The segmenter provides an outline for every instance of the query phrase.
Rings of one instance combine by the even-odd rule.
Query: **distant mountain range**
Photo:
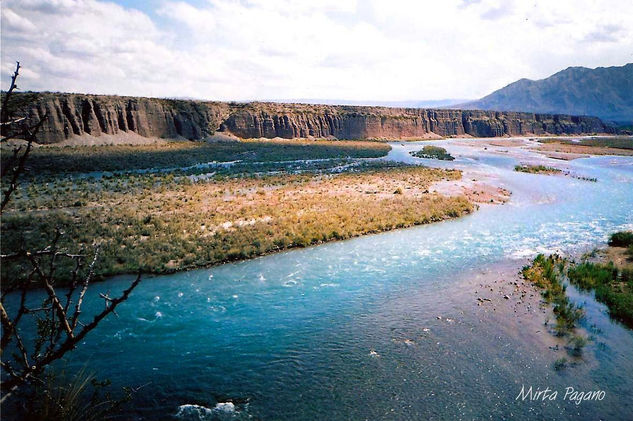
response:
[[[521,79],[478,100],[449,106],[449,108],[513,111],[597,116],[604,120],[624,124],[633,124],[633,62],[619,67],[600,67],[593,69],[582,67],[570,67],[542,80]]]

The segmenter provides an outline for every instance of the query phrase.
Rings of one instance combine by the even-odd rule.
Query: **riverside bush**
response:
[[[562,171],[558,169],[541,165],[517,165],[514,167],[514,171],[535,174],[552,174],[561,173]]]
[[[608,242],[609,246],[616,247],[628,247],[633,246],[633,231],[621,231],[611,234]]]
[[[570,301],[566,294],[566,288],[562,280],[564,265],[564,261],[559,255],[554,255],[546,256],[540,253],[533,261],[531,265],[526,266],[522,269],[522,273],[525,279],[532,282],[543,290],[542,295],[545,300],[553,305],[553,311],[556,318],[555,333],[560,336],[564,336],[575,328],[579,320],[584,317],[584,310]]]
[[[604,264],[585,262],[579,264],[571,266],[568,270],[568,276],[571,283],[583,290],[594,290],[596,299],[602,303],[606,304],[612,317],[621,321],[630,327],[633,327],[633,271],[630,269],[619,269],[611,262]]]
[[[411,152],[411,155],[420,158],[434,159],[443,160],[447,160],[451,161],[454,160],[454,157],[448,153],[446,149],[437,146],[427,145],[422,148],[422,149],[417,151]]]

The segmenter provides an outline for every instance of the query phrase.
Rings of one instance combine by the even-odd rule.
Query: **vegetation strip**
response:
[[[575,304],[567,297],[564,279],[568,279],[571,284],[584,291],[595,291],[596,300],[607,305],[611,317],[622,322],[630,328],[633,328],[633,263],[628,263],[633,261],[633,232],[619,232],[611,235],[609,243],[613,247],[627,247],[628,262],[619,266],[611,261],[607,263],[590,262],[586,260],[579,263],[569,262],[556,254],[548,256],[539,254],[530,265],[525,266],[522,270],[523,277],[542,289],[542,295],[546,302],[552,304],[556,322],[552,332],[557,336],[571,336],[566,347],[570,355],[579,356],[588,340],[584,336],[573,334],[579,322],[584,316],[584,310],[579,306]],[[559,370],[566,367],[568,362],[566,358],[561,358],[554,362],[554,369]],[[587,256],[592,257],[596,253],[592,253]]]
[[[584,181],[597,182],[597,178],[581,176],[572,174],[570,172],[551,167],[540,165],[516,165],[513,169],[517,172],[521,172],[535,174],[541,174],[554,175],[558,174]]]
[[[420,150],[411,152],[411,155],[415,157],[422,158],[430,159],[447,160],[451,161],[455,159],[453,156],[448,153],[446,149],[437,146],[427,145]]]
[[[535,174],[557,174],[562,173],[562,170],[551,167],[540,165],[517,165],[514,167],[514,171]]]
[[[301,247],[456,217],[473,211],[473,205],[464,197],[447,197],[428,192],[430,184],[437,181],[460,179],[460,171],[410,166],[384,167],[378,164],[365,166],[352,173],[225,177],[214,177],[193,181],[187,177],[159,174],[146,174],[134,176],[114,176],[106,180],[92,178],[53,183],[46,182],[31,184],[11,205],[2,219],[2,253],[8,253],[21,249],[37,249],[47,243],[59,226],[65,233],[61,246],[70,250],[89,245],[95,240],[102,243],[102,253],[97,270],[98,277],[138,271],[161,273],[243,259],[294,247]],[[2,268],[3,278],[21,275],[22,267],[15,265],[10,268]],[[67,273],[72,268],[58,267],[58,275]]]
[[[573,139],[557,138],[552,138],[540,139],[537,150],[550,156],[565,159],[574,159],[583,155],[618,155],[629,156],[633,155],[633,137],[629,136],[618,136],[614,137],[600,137]],[[563,158],[568,154],[571,158]],[[550,154],[557,154],[553,156]]]
[[[539,139],[539,143],[557,143],[569,145],[600,147],[606,147],[620,149],[633,149],[633,137],[629,136],[614,136],[610,137],[598,137],[586,138],[575,140],[560,138],[549,138]]]
[[[556,317],[556,324],[554,327],[554,331],[557,336],[565,336],[575,328],[578,321],[584,317],[584,311],[579,307],[573,304],[566,295],[566,288],[562,280],[566,263],[564,259],[555,254],[546,257],[542,254],[538,254],[531,265],[523,267],[522,272],[525,279],[530,281],[543,290],[542,295],[545,301],[553,305],[553,311]]]
[[[525,266],[522,270],[523,277],[543,290],[541,294],[546,302],[552,305],[556,321],[551,333],[560,337],[568,337],[566,349],[569,355],[575,357],[581,356],[583,348],[589,342],[586,337],[574,333],[579,321],[583,318],[585,314],[583,309],[573,303],[566,295],[566,287],[562,280],[564,272],[566,260],[555,254],[547,257],[540,253],[530,265]],[[553,368],[557,371],[566,368],[569,362],[565,356],[556,360],[553,364]]]
[[[585,261],[571,266],[568,270],[568,276],[571,283],[582,290],[589,291],[595,291],[596,300],[607,305],[610,315],[633,329],[633,262],[622,267],[617,267],[614,262],[600,263]],[[633,232],[619,232],[611,235],[609,244],[614,247],[628,247],[628,262],[633,261]]]
[[[185,167],[208,162],[272,162],[311,159],[378,158],[386,155],[391,147],[384,143],[364,141],[256,141],[247,141],[223,142],[211,143],[183,141],[151,145],[129,146],[120,145],[116,146],[46,147],[35,148],[31,153],[26,168],[33,174],[83,173],[101,171],[130,171],[139,169]]]

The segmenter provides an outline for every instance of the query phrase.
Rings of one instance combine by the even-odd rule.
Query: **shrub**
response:
[[[132,391],[128,388],[123,389],[122,397],[113,399],[109,390],[110,381],[98,381],[93,374],[89,373],[84,369],[72,376],[64,371],[60,372],[49,372],[33,389],[25,392],[23,398],[28,400],[32,404],[17,408],[16,412],[21,419],[40,420],[95,421],[113,419],[119,414],[122,406],[131,401]]]
[[[558,359],[553,363],[553,366],[554,370],[559,371],[560,371],[566,368],[568,363],[568,362],[567,358],[563,357]]]
[[[608,242],[609,246],[616,247],[628,247],[633,246],[633,231],[623,231],[617,232],[612,234]]]
[[[554,328],[555,335],[563,336],[576,327],[578,321],[584,317],[584,310],[579,306],[572,303],[566,295],[566,288],[561,279],[563,274],[565,261],[559,255],[551,255],[546,257],[540,253],[534,260],[532,264],[524,267],[522,273],[525,279],[530,281],[539,287],[543,289],[542,295],[545,300],[553,305],[553,312],[556,317],[556,324]]]
[[[584,290],[595,290],[595,296],[597,300],[607,305],[611,316],[623,322],[633,328],[633,271],[629,269],[619,269],[615,267],[613,263],[603,264],[584,262],[573,266],[568,269],[568,276],[571,283],[576,286]]]
[[[574,335],[568,342],[567,349],[570,355],[576,356],[580,356],[584,347],[589,343],[588,339],[583,336],[579,335]]]
[[[520,172],[536,174],[550,174],[561,173],[562,171],[558,169],[552,167],[548,167],[541,165],[516,165],[514,168],[515,171]]]
[[[428,145],[429,146],[424,146],[421,150],[417,151],[411,152],[411,155],[420,158],[434,159],[443,160],[447,160],[451,161],[455,158],[449,154],[446,149],[440,147]]]

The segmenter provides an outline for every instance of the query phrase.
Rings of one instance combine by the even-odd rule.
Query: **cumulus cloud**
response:
[[[405,0],[329,0],[302,2],[287,0],[225,0],[140,2],[139,10],[106,0],[5,0],[2,4],[2,77],[4,86],[16,59],[24,64],[22,87],[26,89],[231,100],[293,98],[331,98],[388,100],[458,98],[477,98],[522,77],[541,78],[570,65],[621,65],[632,59],[633,31],[626,20],[633,15],[633,3],[626,0],[576,0],[517,2],[494,0],[446,0],[441,2]]]
[[[514,10],[514,1],[505,0],[501,2],[497,5],[489,7],[480,15],[482,19],[487,20],[496,20],[500,19],[504,17],[511,16]]]
[[[602,42],[619,43],[621,35],[624,30],[621,26],[610,24],[606,24],[608,25],[603,25],[591,32],[584,36],[583,41],[590,43]]]

